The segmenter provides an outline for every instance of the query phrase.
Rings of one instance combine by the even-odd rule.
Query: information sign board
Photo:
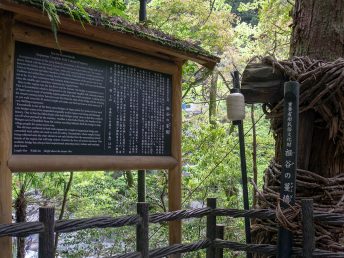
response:
[[[130,156],[171,156],[172,105],[172,76],[170,75],[95,58],[24,43],[16,42],[15,47],[14,92],[12,153],[23,155],[107,155]]]

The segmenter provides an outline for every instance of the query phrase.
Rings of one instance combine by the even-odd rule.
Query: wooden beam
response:
[[[181,142],[182,112],[181,108],[182,94],[181,84],[182,70],[182,66],[180,63],[178,66],[178,71],[173,77],[172,102],[172,125],[174,125],[172,129],[172,155],[177,161],[177,165],[173,168],[168,170],[168,201],[169,211],[180,210],[181,208],[181,204],[182,194],[181,190],[182,178],[182,163]],[[169,241],[170,245],[177,244],[181,243],[182,239],[181,221],[173,221],[169,223]],[[175,255],[171,257],[180,257],[180,255]]]
[[[167,169],[175,167],[178,162],[174,157],[169,157],[165,156],[157,157],[133,156],[91,156],[83,155],[85,156],[73,155],[13,155],[8,162],[8,166],[12,172],[31,172],[62,171],[83,171],[106,170],[126,170],[149,169]]]
[[[14,40],[19,41],[70,52],[116,62],[173,75],[179,72],[178,66],[174,63],[161,59],[103,44],[62,34],[59,34],[58,44],[50,30],[30,26],[22,23],[16,23],[13,28]],[[89,170],[97,170],[101,169],[108,170],[139,169],[168,169],[173,167],[177,164],[177,160],[172,157],[144,157],[140,156],[134,157],[114,156],[88,156],[40,155],[13,155],[10,159],[8,165],[13,172],[37,172],[52,171]]]
[[[188,60],[194,61],[211,69],[221,60],[218,58],[213,58],[200,54],[188,52],[187,50],[180,50],[169,47],[148,39],[138,38],[133,35],[111,30],[100,26],[95,26],[88,24],[81,25],[79,22],[61,15],[60,20],[59,31],[71,35],[89,39],[96,41],[126,48],[135,51],[152,55],[156,55],[177,61]],[[0,3],[0,9],[10,11],[16,14],[15,18],[23,22],[46,28],[50,28],[51,24],[48,18],[41,10],[23,5],[3,0]]]
[[[0,13],[0,83],[0,224],[12,223],[12,177],[11,172],[7,165],[7,163],[11,150],[12,114],[12,83],[14,44],[12,36],[12,31],[13,17],[11,13]],[[0,258],[7,258],[12,257],[12,249],[11,238],[5,237],[0,239]]]
[[[41,46],[65,51],[107,60],[151,70],[168,74],[174,74],[177,70],[176,65],[172,62],[162,59],[150,56],[120,48],[115,47],[89,40],[82,39],[62,34],[59,34],[58,41],[57,43],[51,30],[34,27],[18,22],[14,25],[13,32],[15,40]]]
[[[274,70],[272,66],[260,63],[249,63],[243,72],[242,81],[242,86],[241,91],[245,97],[245,102],[249,104],[260,103],[276,103],[283,98],[283,86],[285,81],[287,81],[287,78],[277,70]]]

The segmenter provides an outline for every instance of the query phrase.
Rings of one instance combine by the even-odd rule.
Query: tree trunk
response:
[[[209,97],[209,123],[215,125],[216,125],[217,107],[217,86],[218,76],[218,72],[215,68],[212,76],[211,83]]]
[[[25,187],[23,184],[20,188],[18,195],[16,198],[15,203],[15,205],[16,223],[25,222],[26,222],[27,212],[26,214],[27,205],[27,201],[25,195]],[[17,240],[17,258],[24,258],[25,256],[25,238],[23,237],[18,237]]]
[[[344,2],[337,0],[296,0],[293,15],[294,24],[293,25],[293,29],[290,52],[290,56],[299,56],[306,55],[317,59],[334,60],[344,55],[344,36],[343,32],[344,28]]]
[[[59,220],[62,220],[64,216],[66,206],[69,192],[71,188],[73,180],[74,174],[73,170],[71,173],[70,171],[69,179],[67,183],[64,188],[63,198],[62,202],[61,209],[59,216]],[[59,238],[59,233],[57,233],[55,234],[54,245],[54,250],[55,256],[57,250]]]
[[[129,170],[127,171],[125,171],[125,175],[128,188],[132,188],[134,184],[134,179],[131,171]]]
[[[307,56],[311,58],[332,61],[344,56],[344,1],[336,0],[295,0],[295,5],[293,13],[293,30],[290,49],[290,57],[299,56]],[[308,170],[327,178],[332,177],[344,172],[344,155],[343,150],[337,148],[338,144],[330,137],[329,127],[315,109],[301,113],[299,123],[299,135],[298,168]],[[253,238],[256,243],[276,243],[277,239],[276,225],[269,221],[260,221],[253,232]],[[323,204],[330,211],[327,207],[343,205],[340,201],[337,202],[338,195],[333,202],[338,204],[324,203],[325,201],[330,202],[334,197],[330,196],[328,200],[320,188],[316,188],[308,187],[310,189],[305,190],[306,187],[298,186],[296,195],[312,198],[320,191],[325,197],[318,198],[315,204],[319,207]],[[321,241],[321,248],[331,250],[342,251],[341,238],[344,232],[338,227],[336,231],[332,231],[328,234],[329,242],[323,241],[321,237],[317,238],[317,249]],[[278,177],[276,180],[269,174],[272,170],[268,169],[265,175],[264,190],[267,195],[271,193],[273,187],[278,188],[280,184]],[[276,130],[275,135],[276,143],[275,156],[277,163],[281,164],[282,150],[282,130]],[[300,239],[301,232],[294,232],[294,244],[299,246],[303,245]],[[321,223],[317,224],[317,236],[323,234]],[[272,120],[273,125],[281,126],[282,118]],[[336,243],[336,249],[325,243]],[[336,106],[344,105],[344,103],[331,103]],[[279,190],[275,190],[276,197]],[[273,202],[274,197],[268,199]],[[265,205],[263,201],[261,205]]]
[[[290,56],[307,56],[313,58],[331,61],[343,56],[344,52],[344,2],[336,0],[296,0],[293,15],[294,21],[290,52]],[[344,153],[336,153],[336,144],[329,136],[329,129],[313,126],[319,115],[313,111],[309,111],[300,115],[300,133],[299,137],[300,141],[299,159],[298,157],[299,168],[308,169],[326,177],[332,177],[344,171]],[[277,149],[281,151],[281,140]]]

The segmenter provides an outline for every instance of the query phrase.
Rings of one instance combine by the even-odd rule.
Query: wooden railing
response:
[[[29,222],[9,224],[0,224],[0,237],[8,236],[17,237],[24,237],[34,234],[39,234],[39,258],[54,258],[54,233],[62,233],[75,232],[81,230],[93,228],[113,228],[127,226],[136,226],[136,251],[129,253],[113,256],[117,258],[150,257],[158,258],[174,254],[195,252],[202,249],[206,249],[207,258],[219,258],[223,257],[223,250],[225,249],[270,255],[277,255],[277,246],[265,244],[246,244],[228,241],[223,239],[223,226],[216,225],[216,218],[222,216],[237,218],[243,217],[265,219],[276,219],[276,212],[272,210],[248,210],[226,209],[216,208],[216,198],[207,198],[207,207],[203,208],[184,210],[162,213],[148,214],[148,203],[137,203],[137,214],[114,218],[108,217],[87,218],[83,219],[61,220],[55,221],[54,217],[55,209],[51,207],[43,207],[39,209],[39,222]],[[156,223],[193,218],[206,217],[207,217],[206,234],[206,238],[197,242],[189,244],[178,244],[155,249],[149,251],[149,242],[148,233],[149,223]],[[344,257],[344,253],[334,252],[330,252],[325,250],[315,249],[315,238],[314,221],[335,225],[344,225],[344,214],[325,213],[313,212],[313,205],[312,200],[302,200],[302,207],[303,243],[303,248],[293,248],[293,254],[307,258],[312,257]]]

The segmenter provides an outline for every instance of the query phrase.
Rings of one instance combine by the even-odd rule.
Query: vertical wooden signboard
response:
[[[12,177],[11,172],[7,165],[8,160],[11,152],[11,132],[12,102],[12,83],[13,49],[12,27],[13,23],[12,14],[0,11],[0,88],[0,223],[11,223],[12,217],[12,203],[11,205],[12,198],[11,194],[12,190]],[[8,237],[4,238],[0,238],[0,257],[6,258],[11,257],[11,238]]]
[[[10,223],[12,214],[11,199],[12,172],[34,172],[159,169],[168,170],[169,180],[168,187],[169,211],[181,209],[181,103],[182,99],[181,88],[182,64],[187,60],[192,60],[211,69],[221,60],[216,57],[205,53],[202,49],[196,51],[192,43],[189,50],[184,46],[186,42],[173,42],[167,38],[165,44],[160,44],[164,37],[154,40],[149,36],[140,38],[140,26],[134,26],[133,33],[125,33],[120,29],[113,29],[87,24],[83,25],[61,14],[59,28],[58,45],[51,30],[51,23],[45,13],[36,6],[30,6],[32,2],[0,0],[0,223]],[[181,244],[181,222],[170,222],[170,244]],[[11,238],[0,238],[0,258],[11,257]]]
[[[182,168],[181,161],[182,156],[181,145],[181,138],[182,134],[181,130],[182,120],[182,102],[182,92],[181,86],[182,64],[178,64],[178,71],[173,78],[173,83],[172,100],[173,104],[172,109],[174,110],[172,120],[173,127],[172,128],[172,155],[177,161],[177,165],[173,168],[169,170],[168,178],[169,178],[168,186],[169,198],[169,203],[168,203],[170,211],[177,210],[181,210],[181,186],[182,176],[181,172]],[[181,221],[172,221],[169,225],[169,243],[174,244],[181,243]]]
[[[298,139],[299,109],[299,83],[295,81],[290,81],[285,83],[284,88],[284,105],[283,128],[283,156],[282,163],[281,186],[280,193],[282,210],[295,204],[296,192],[296,179],[297,161]],[[278,258],[287,258],[291,257],[293,233],[281,227],[279,231],[278,246]]]
[[[80,170],[168,169],[169,173],[168,193],[170,210],[181,209],[181,74],[182,64],[111,47],[103,44],[59,34],[59,47],[50,31],[21,24],[16,24],[11,27],[12,21],[11,15],[1,15],[1,21],[1,67],[0,130],[1,134],[0,161],[0,223],[10,223],[12,214],[11,199],[12,172],[39,172]],[[53,81],[58,75],[49,78],[49,74],[61,71],[57,68],[51,69],[54,64],[58,66],[64,62],[66,66],[79,67],[84,72],[88,69],[93,73],[98,73],[99,83],[95,90],[99,102],[85,103],[87,110],[97,121],[88,132],[83,131],[81,105],[82,99],[89,98],[91,91],[84,89],[75,91],[62,85],[62,81]],[[181,222],[170,222],[170,244],[181,243]],[[11,257],[11,238],[0,238],[0,258]],[[59,101],[67,93],[73,94],[78,91],[83,98],[73,104]],[[78,132],[86,138],[78,142],[81,137],[60,137],[58,131],[65,134]],[[121,78],[122,74],[131,74],[117,84],[112,74],[119,68],[117,79]],[[117,112],[113,122],[110,116],[116,112],[116,108],[122,108],[114,103],[122,103],[127,108]],[[75,117],[76,128],[71,124],[65,127],[66,119]],[[112,92],[121,87],[128,93],[118,96]],[[142,104],[138,115],[131,110]],[[69,80],[72,73],[67,71],[64,80]],[[154,88],[152,95],[146,93],[150,86]],[[138,93],[129,92],[127,88],[134,88]],[[104,83],[101,75],[102,71],[106,79]],[[38,94],[45,89],[47,94]],[[70,117],[64,115],[71,110]],[[143,140],[146,136],[153,141]],[[137,77],[140,83],[131,79]],[[103,97],[105,105],[100,104]],[[153,100],[146,102],[145,97]],[[118,119],[118,113],[124,116]],[[117,145],[119,140],[123,145]],[[37,111],[42,107],[42,112]],[[156,117],[151,116],[156,113]]]

